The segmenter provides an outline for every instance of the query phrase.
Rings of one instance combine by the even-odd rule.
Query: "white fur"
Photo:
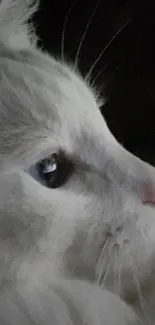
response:
[[[26,23],[36,7],[31,7],[32,0],[3,0],[0,5],[0,267],[0,324],[25,324],[79,325],[86,324],[92,325],[105,324],[114,325],[140,324],[131,308],[112,293],[104,290],[106,288],[114,292],[134,307],[145,323],[155,320],[153,301],[155,289],[154,281],[155,263],[155,209],[144,201],[155,201],[155,170],[126,151],[113,137],[100,113],[96,93],[74,69],[38,49],[35,36]],[[56,190],[47,188],[31,177],[27,170],[36,162],[59,150],[60,148],[76,165],[74,172],[65,184]]]

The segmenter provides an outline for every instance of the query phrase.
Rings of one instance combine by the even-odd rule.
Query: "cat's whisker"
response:
[[[105,256],[102,261],[102,265],[100,267],[100,272],[98,276],[98,278],[96,284],[102,287],[102,281],[106,274],[109,263],[109,255],[107,256]]]
[[[102,277],[103,271],[103,260],[106,258],[104,257],[108,255],[104,254],[107,253],[108,249],[107,250],[109,243],[110,239],[109,236],[108,236],[104,244],[100,255],[99,258],[96,268],[96,276],[95,283],[98,284],[100,283]]]
[[[80,55],[80,51],[84,42],[86,36],[89,28],[94,18],[98,8],[100,4],[100,1],[102,0],[98,0],[94,10],[93,11],[93,12],[88,22],[82,35],[81,40],[78,47],[75,59],[74,68],[75,69],[77,68],[79,55]]]
[[[65,34],[68,20],[72,10],[78,1],[79,0],[75,0],[77,1],[73,2],[68,11],[65,17],[64,23],[63,26],[61,41],[61,59],[63,63],[64,61],[64,50]]]
[[[122,269],[122,265],[120,256],[120,252],[118,252],[118,280],[117,287],[118,289],[117,294],[119,295],[120,294],[121,286],[121,279]]]
[[[115,291],[119,296],[120,289],[121,273],[120,255],[119,251],[119,247],[117,246],[118,247],[114,247],[115,251],[114,258],[114,287]]]
[[[128,21],[123,24],[123,26],[121,26],[110,40],[103,49],[100,53],[95,61],[88,72],[85,79],[87,81],[89,81],[91,75],[94,69],[101,58],[105,52],[110,46],[116,38],[125,28],[132,20],[133,19],[129,19]]]
[[[117,290],[117,273],[118,259],[117,253],[115,250],[114,259],[114,266],[113,270],[114,276],[114,289],[116,293]]]
[[[95,85],[98,79],[106,70],[110,65],[112,63],[109,63],[105,65],[97,74],[91,83],[91,84],[92,89]]]
[[[103,257],[102,263],[100,271],[101,271],[100,274],[101,272],[100,279],[100,285],[103,289],[105,284],[105,283],[110,270],[110,268],[112,265],[113,256],[112,253],[114,247],[113,243],[110,243],[108,249],[106,253],[106,256]]]
[[[137,271],[134,264],[135,264],[131,255],[130,261],[131,265],[131,269],[132,271],[134,281],[137,292],[138,297],[141,307],[141,309],[148,325],[151,325],[151,322],[148,315],[147,305],[141,290],[140,284],[138,278]]]
[[[107,263],[106,270],[102,278],[101,286],[103,289],[107,278],[107,276],[108,276],[111,265],[112,259],[112,253],[111,255],[113,247],[110,247],[108,253],[108,258],[106,259],[108,259]]]

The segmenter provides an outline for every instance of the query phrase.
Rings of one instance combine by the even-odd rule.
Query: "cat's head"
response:
[[[21,278],[36,277],[42,273],[61,272],[67,276],[74,276],[87,278],[112,287],[117,286],[122,290],[128,290],[134,282],[135,269],[138,273],[139,281],[143,282],[147,272],[151,272],[155,251],[155,172],[154,168],[136,158],[124,149],[114,138],[108,128],[100,112],[96,93],[80,75],[71,67],[40,51],[35,44],[35,37],[30,36],[25,21],[33,11],[32,7],[28,10],[25,5],[26,1],[3,0],[0,6],[0,266],[0,278],[17,275]]]

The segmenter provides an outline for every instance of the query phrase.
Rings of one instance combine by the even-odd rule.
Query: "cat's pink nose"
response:
[[[149,200],[149,199],[145,201],[143,201],[143,204],[148,205],[150,205],[155,206],[155,199],[153,200],[154,199]]]
[[[153,190],[150,186],[150,188],[148,188],[145,194],[145,197],[143,201],[143,204],[155,206],[155,187]]]

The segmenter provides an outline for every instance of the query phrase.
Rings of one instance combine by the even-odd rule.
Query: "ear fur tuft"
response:
[[[38,1],[34,0],[1,0],[0,5],[0,43],[1,47],[10,47],[14,48],[23,49],[28,47],[33,44],[36,44],[37,40],[32,24],[28,23],[28,21],[36,11],[38,7]]]

